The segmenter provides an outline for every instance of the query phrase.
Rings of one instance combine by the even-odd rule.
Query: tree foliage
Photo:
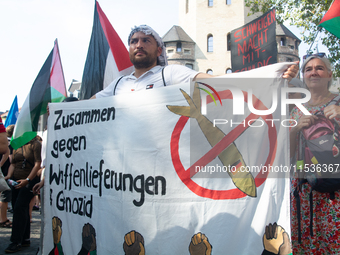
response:
[[[324,29],[318,26],[322,18],[329,8],[331,6],[332,0],[280,0],[245,0],[246,6],[250,7],[251,13],[255,13],[260,12],[264,13],[274,7],[276,8],[277,20],[281,23],[288,20],[290,24],[302,29],[301,36],[302,41],[309,45],[313,43],[319,29],[319,33],[322,33],[321,43],[329,49],[329,56],[327,56],[333,64],[335,77],[340,77],[340,39],[335,36]],[[315,50],[316,44],[314,44],[311,51]]]

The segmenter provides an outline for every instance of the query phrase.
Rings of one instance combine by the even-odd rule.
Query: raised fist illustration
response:
[[[276,223],[272,224],[270,222],[270,224],[266,226],[265,233],[263,237],[263,242],[265,250],[266,250],[275,254],[281,254],[279,255],[288,254],[292,253],[291,249],[290,240],[288,235],[283,228]]]
[[[131,231],[125,235],[124,240],[123,248],[126,255],[145,255],[144,240],[143,236],[139,233],[133,230],[134,231]]]
[[[96,233],[94,227],[89,223],[85,224],[84,223],[82,234],[82,247],[88,251],[89,252],[96,250]]]
[[[52,218],[52,223],[53,237],[53,241],[55,245],[59,243],[61,238],[62,232],[62,221],[56,216]]]
[[[211,255],[212,247],[212,246],[209,242],[208,238],[203,234],[200,232],[193,236],[190,243],[189,248],[190,255]]]

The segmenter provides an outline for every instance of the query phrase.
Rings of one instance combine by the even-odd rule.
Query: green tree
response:
[[[329,8],[332,2],[332,0],[280,0],[245,0],[246,6],[250,7],[251,13],[261,12],[264,13],[274,7],[276,8],[277,20],[281,23],[288,20],[290,24],[302,29],[301,38],[306,44],[311,45],[316,37],[318,30],[324,35],[321,39],[322,44],[328,48],[330,56],[328,56],[334,67],[334,77],[340,77],[340,39],[335,36],[324,29],[318,26],[322,18]],[[317,46],[314,43],[312,50]]]

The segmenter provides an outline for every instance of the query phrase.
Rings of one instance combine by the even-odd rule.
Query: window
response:
[[[230,51],[231,49],[231,35],[229,32],[227,35],[227,51]]]
[[[280,44],[280,46],[285,46],[286,42],[285,38],[283,37],[281,37]]]
[[[226,4],[229,5],[231,5],[231,0],[226,0]]]
[[[213,71],[210,69],[209,69],[205,72],[208,74],[213,75]]]
[[[175,51],[172,49],[168,49],[167,52],[169,54],[171,54]]]
[[[213,5],[213,0],[208,0],[208,7],[212,7]]]
[[[207,40],[207,52],[213,52],[213,37],[210,33],[210,35],[208,35]]]
[[[291,58],[286,58],[286,61],[289,62],[293,62],[293,59]]]
[[[230,68],[229,67],[226,71],[226,74],[232,73],[232,69]]]
[[[177,52],[182,52],[182,43],[181,42],[177,42],[176,49]]]
[[[188,49],[184,49],[184,54],[190,55],[191,53],[192,52]]]
[[[193,64],[187,63],[186,62],[185,66],[191,69],[193,69]]]
[[[295,42],[295,49],[298,49],[298,46],[299,44],[297,40]]]

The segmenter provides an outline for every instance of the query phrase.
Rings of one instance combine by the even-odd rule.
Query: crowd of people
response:
[[[340,254],[340,191],[335,191],[335,197],[331,198],[329,193],[315,192],[310,204],[311,185],[307,182],[299,183],[303,176],[294,175],[291,179],[291,237],[293,254]],[[133,91],[144,90],[152,83],[154,88],[188,81],[195,79],[215,77],[208,74],[200,73],[183,66],[175,65],[167,65],[164,43],[158,34],[150,26],[142,25],[133,29],[128,38],[130,59],[136,70],[129,75],[115,79],[106,89],[93,95],[92,99],[126,93]],[[29,204],[33,197],[32,189],[36,192],[44,185],[43,179],[40,183],[37,174],[41,166],[41,142],[36,138],[20,148],[9,153],[7,138],[0,132],[0,153],[11,155],[8,172],[3,172],[7,179],[11,178],[18,183],[12,190],[13,216],[13,223],[8,220],[5,213],[1,209],[0,227],[12,227],[11,243],[5,252],[16,252],[23,246],[29,244],[30,221],[29,216]],[[299,72],[298,63],[293,64],[283,73],[282,77],[290,81],[290,87],[308,88],[311,94],[310,100],[304,105],[312,115],[304,115],[298,107],[290,109],[292,119],[296,120],[297,125],[290,130],[290,149],[292,161],[297,161],[301,131],[315,124],[318,118],[315,113],[320,113],[330,120],[340,123],[340,109],[339,102],[328,105],[338,95],[329,91],[329,86],[332,79],[332,71],[330,62],[325,56],[313,55],[306,58],[302,64],[303,81],[295,78]],[[9,202],[9,196],[3,192],[1,208],[8,208],[4,204]],[[291,93],[290,98],[299,98],[304,97],[302,93]],[[314,236],[310,231],[311,217],[313,218]],[[301,216],[297,206],[296,199],[300,200]],[[310,207],[314,207],[313,215],[310,216]],[[298,197],[293,194],[299,188]]]

